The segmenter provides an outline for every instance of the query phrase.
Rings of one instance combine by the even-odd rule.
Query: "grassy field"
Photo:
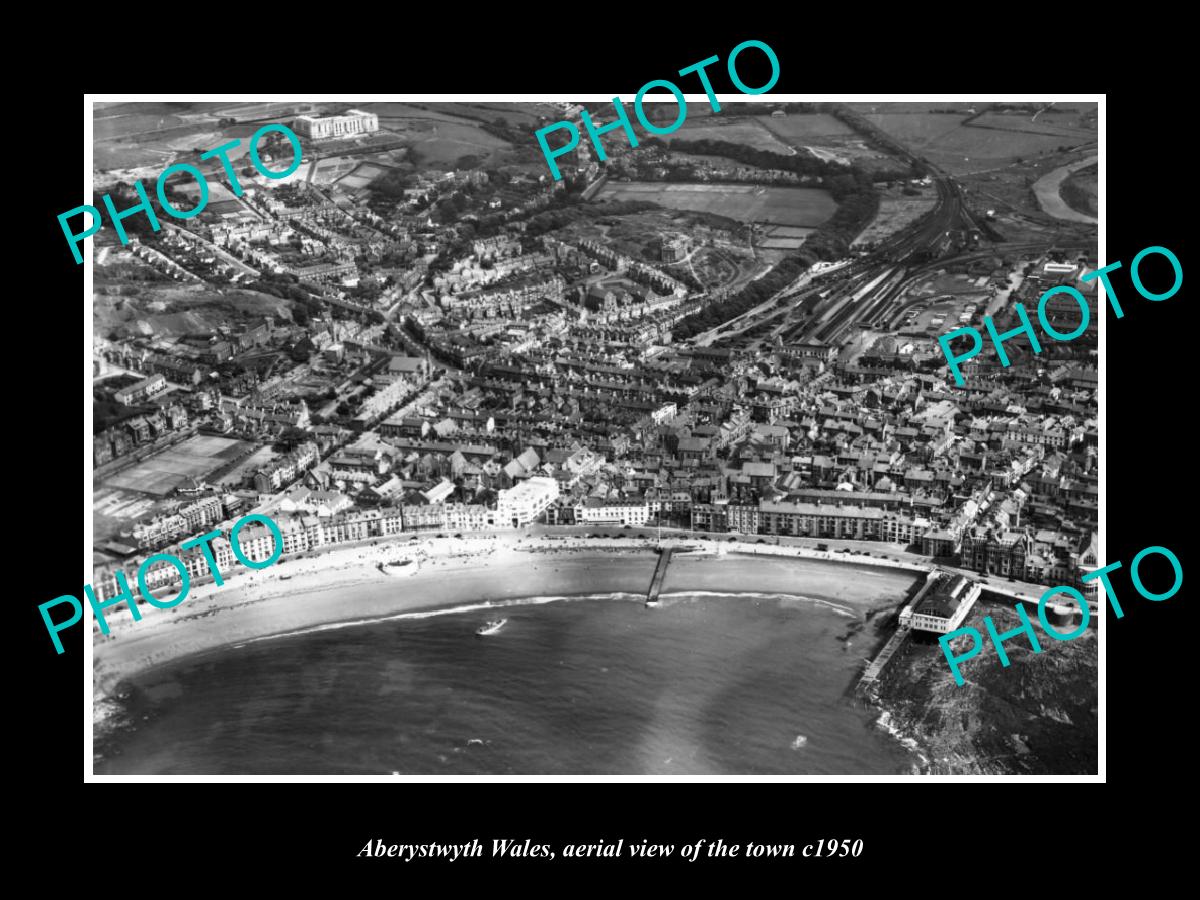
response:
[[[451,103],[427,103],[371,102],[362,104],[359,108],[379,115],[381,127],[385,120],[429,120],[451,122],[470,122],[470,117],[455,113],[463,105]]]
[[[185,120],[173,115],[167,114],[132,113],[123,115],[96,116],[93,122],[93,140],[101,140],[127,138],[135,135],[183,125]]]
[[[1095,119],[1076,112],[1062,112],[1056,114],[1053,109],[1039,113],[1036,119],[1026,113],[1004,113],[990,112],[973,119],[970,124],[975,127],[984,127],[1054,136],[1060,136],[1077,140],[1096,140]]]
[[[519,128],[527,128],[532,132],[537,125],[541,116],[546,116],[556,120],[566,118],[560,109],[549,103],[487,103],[481,102],[464,104],[435,104],[433,105],[470,118],[483,119],[490,122],[502,117],[509,126]]]
[[[679,183],[621,182],[608,184],[596,198],[606,200],[649,200],[667,208],[712,213],[747,222],[771,222],[776,224],[809,227],[816,227],[831,217],[837,205],[828,192],[820,189],[789,187],[769,187],[735,184],[689,184]]]
[[[256,130],[256,125],[237,125],[224,128],[215,128],[215,121],[207,116],[190,116],[186,119],[168,115],[144,114],[128,114],[116,116],[98,117],[94,120],[93,166],[101,172],[142,167],[166,167],[180,152],[194,149],[207,150],[236,138],[243,141],[240,147],[230,152],[230,158],[235,161],[246,153],[245,138]],[[135,177],[158,177],[156,173],[135,173]]]
[[[933,109],[961,111],[961,117],[969,116],[968,109],[974,108],[978,109],[980,105],[972,102],[962,101],[926,101],[885,102],[879,101],[857,102],[849,102],[844,105],[862,114],[893,114],[926,113]]]
[[[505,149],[509,146],[507,142],[484,131],[476,126],[453,123],[438,123],[428,132],[415,139],[412,145],[422,162],[437,165],[450,166],[461,156],[470,155],[487,157],[494,151]]]
[[[826,114],[790,114],[783,117],[762,117],[762,124],[769,130],[790,143],[820,143],[821,138],[835,136],[846,136],[854,134],[853,130],[834,116]]]
[[[480,157],[488,164],[495,161],[494,156],[508,149],[512,146],[506,141],[487,132],[470,120],[445,117],[433,112],[434,119],[409,118],[389,120],[386,125],[417,154],[418,168],[449,168],[461,157],[469,155]]]
[[[663,139],[699,140],[703,139],[723,141],[744,145],[785,155],[793,153],[788,146],[768,130],[759,117],[748,117],[740,119],[726,119],[712,118],[700,120],[694,123],[690,115],[681,128]]]
[[[892,136],[915,149],[934,145],[940,139],[959,128],[966,115],[919,112],[889,112],[868,114],[866,118]]]
[[[150,166],[161,164],[164,168],[175,155],[172,151],[155,149],[127,144],[106,144],[93,146],[93,166],[102,171]]]
[[[997,123],[994,128],[962,123],[967,117],[956,114],[934,113],[905,113],[887,112],[867,115],[868,119],[914,151],[952,174],[964,174],[1003,168],[1019,160],[1054,154],[1061,146],[1076,146],[1084,141],[1079,137],[1025,130],[1030,124],[1028,116],[992,116],[988,121]],[[1012,128],[1000,127],[1007,122]]]
[[[151,115],[181,115],[191,113],[210,111],[211,109],[234,105],[234,104],[214,102],[156,102],[134,101],[100,101],[93,104],[93,118],[97,119],[136,114]]]

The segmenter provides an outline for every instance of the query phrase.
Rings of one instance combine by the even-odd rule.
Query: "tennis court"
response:
[[[159,497],[167,496],[189,477],[201,479],[231,459],[240,455],[247,446],[245,442],[236,439],[205,435],[194,435],[186,440],[106,479],[104,485]]]

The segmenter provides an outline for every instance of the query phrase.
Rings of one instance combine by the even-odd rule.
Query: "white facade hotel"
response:
[[[559,494],[558,482],[553,478],[537,476],[521,481],[511,488],[499,491],[497,504],[496,521],[500,527],[521,527],[531,523],[552,504]]]
[[[576,522],[580,524],[644,526],[653,515],[658,515],[659,503],[655,501],[649,503],[594,505],[580,504],[575,507]]]
[[[379,127],[377,115],[352,108],[342,115],[330,116],[297,116],[293,123],[294,129],[299,135],[315,140],[338,138],[377,132]]]

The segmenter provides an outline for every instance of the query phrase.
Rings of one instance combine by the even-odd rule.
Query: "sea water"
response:
[[[507,601],[501,607],[477,605],[318,628],[230,647],[143,673],[122,686],[120,726],[97,738],[97,774],[887,774],[912,772],[915,754],[875,725],[877,714],[855,702],[850,694],[867,649],[865,637],[846,640],[860,614],[836,603],[790,595],[666,594],[658,606],[648,607],[634,594]],[[498,633],[480,638],[474,631],[486,621],[502,617],[509,621]]]

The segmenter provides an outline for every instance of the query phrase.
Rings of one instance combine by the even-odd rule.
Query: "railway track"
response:
[[[801,340],[813,338],[829,343],[837,342],[854,324],[890,324],[904,307],[901,301],[909,286],[916,280],[949,264],[961,264],[999,254],[1052,250],[1054,243],[1045,241],[1008,244],[985,222],[979,221],[967,210],[958,184],[945,173],[891,141],[896,155],[913,165],[923,167],[934,181],[939,196],[934,207],[926,216],[894,235],[838,273],[831,291],[822,297],[820,289],[830,281],[814,285],[793,283],[765,302],[702,335],[702,346],[732,338],[787,316],[770,331],[770,340],[784,333]],[[963,252],[950,252],[955,232],[979,235],[995,242],[991,247]],[[809,318],[798,325],[788,321],[798,310]]]

